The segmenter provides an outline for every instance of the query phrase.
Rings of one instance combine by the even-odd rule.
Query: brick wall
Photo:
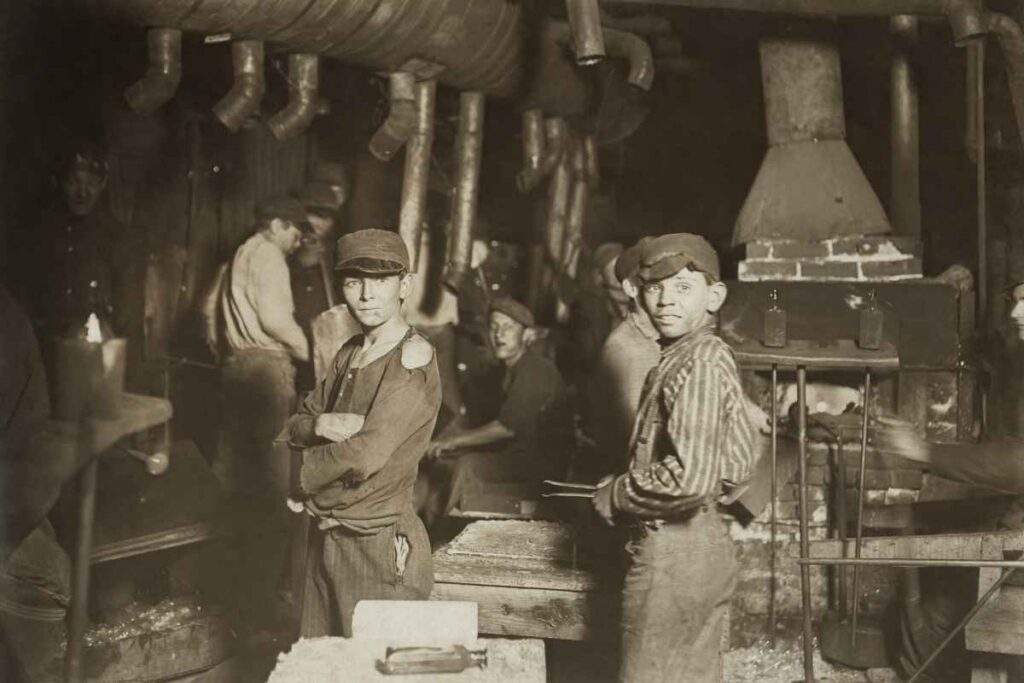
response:
[[[746,244],[746,259],[738,264],[738,278],[742,281],[785,280],[826,281],[883,281],[919,278],[922,274],[919,244],[898,236],[853,236],[813,242],[786,240],[763,240]]]

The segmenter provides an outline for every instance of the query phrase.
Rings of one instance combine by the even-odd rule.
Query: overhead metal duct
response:
[[[434,133],[434,117],[436,84],[432,79],[415,85],[415,104],[416,110],[415,131],[409,140],[405,155],[405,162],[399,225],[399,232],[409,251],[410,261],[414,268],[418,262],[420,239],[429,181],[431,155]]]
[[[456,291],[460,288],[470,265],[474,228],[477,206],[482,147],[485,98],[481,92],[463,92],[460,96],[460,110],[459,125],[456,137],[456,165],[455,193],[452,201],[451,236],[448,267],[444,281]]]
[[[846,143],[839,55],[836,46],[825,39],[801,36],[764,38],[759,42],[769,148],[737,220],[733,243],[739,244],[761,239],[789,239],[816,241],[843,235],[866,235],[890,232],[890,226],[882,206]]]
[[[147,50],[149,66],[144,76],[138,81],[127,88],[124,94],[126,100],[131,109],[142,114],[151,113],[173,98],[181,79],[181,31],[167,28],[152,28],[147,33]]]
[[[229,33],[240,38],[269,41],[288,52],[316,54],[383,72],[413,72],[420,78],[435,77],[442,83],[459,89],[477,90],[495,96],[514,96],[521,82],[523,26],[523,3],[501,0],[267,0],[260,2],[246,0],[80,0],[83,4],[100,12],[144,26],[156,26],[210,34]]]
[[[399,151],[416,129],[417,121],[416,98],[416,78],[412,73],[398,72],[389,75],[389,114],[370,140],[369,148],[374,157],[382,161],[388,161]]]
[[[316,104],[319,76],[319,59],[315,54],[291,54],[288,58],[289,101],[285,108],[272,117],[266,124],[278,140],[289,139],[304,132],[312,122],[316,114]]]
[[[566,8],[569,23],[571,27],[577,64],[584,66],[592,65],[601,61],[606,55],[598,0],[566,0]]]
[[[264,66],[264,50],[263,43],[256,41],[240,40],[232,43],[232,53],[234,77],[234,85],[227,95],[216,104],[213,109],[215,116],[231,131],[237,130],[244,121],[258,112],[261,100],[265,93]]]

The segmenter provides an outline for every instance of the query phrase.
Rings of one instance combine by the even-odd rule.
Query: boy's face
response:
[[[63,180],[62,187],[67,205],[72,214],[78,216],[84,216],[90,214],[95,207],[106,185],[106,177],[75,165],[68,173]]]
[[[410,275],[359,275],[353,274],[342,277],[342,291],[344,299],[352,314],[363,328],[372,329],[384,324],[400,313],[402,301],[407,295],[410,284]]]
[[[644,284],[641,295],[642,304],[662,338],[673,339],[678,338],[695,330],[712,319],[725,300],[726,292],[725,284],[718,282],[709,285],[704,273],[685,268],[673,275],[661,280]]]
[[[518,358],[525,349],[526,339],[526,327],[509,316],[499,311],[492,311],[489,318],[489,331],[490,339],[495,356],[502,361],[508,361]]]

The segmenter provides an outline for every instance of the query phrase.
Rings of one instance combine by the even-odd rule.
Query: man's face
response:
[[[1011,291],[1011,298],[1012,306],[1010,312],[1010,317],[1017,331],[1018,337],[1024,341],[1024,284],[1019,284]]]
[[[84,216],[90,214],[95,207],[106,185],[106,177],[84,168],[75,167],[71,170],[64,179],[62,186],[67,205],[72,214],[78,216]]]
[[[492,311],[489,317],[489,334],[492,348],[496,357],[502,361],[514,360],[519,357],[525,349],[525,340],[526,326],[500,311]]]
[[[685,268],[672,276],[658,281],[645,284],[642,289],[642,304],[662,338],[675,339],[693,331],[712,319],[713,314],[718,310],[724,301],[726,292],[725,285],[719,282],[709,285],[703,273]]]
[[[342,293],[349,310],[362,327],[369,329],[375,328],[388,322],[400,313],[402,301],[408,294],[410,283],[410,275],[357,275],[353,274],[342,277]]]

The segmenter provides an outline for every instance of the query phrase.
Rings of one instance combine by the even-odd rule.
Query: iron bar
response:
[[[800,554],[801,560],[809,558],[809,524],[807,504],[807,478],[806,453],[807,443],[806,366],[800,365],[797,369],[798,450],[799,482],[799,504]],[[801,563],[801,598],[802,616],[803,658],[805,681],[813,683],[814,679],[813,660],[813,649],[814,645],[811,615],[810,571],[808,565]]]
[[[919,240],[921,231],[918,83],[912,57],[917,45],[918,21],[915,16],[899,15],[890,18],[890,29],[895,48],[891,66],[891,220],[895,231]]]
[[[967,49],[975,54],[973,61],[969,61],[969,66],[973,66],[974,72],[972,82],[974,86],[975,122],[977,204],[978,254],[978,325],[982,330],[987,329],[988,295],[987,243],[986,168],[985,117],[985,89],[984,78],[985,44],[982,38],[971,44]]]
[[[847,550],[846,545],[847,525],[846,492],[847,486],[845,460],[842,437],[838,436],[836,442],[836,455],[838,462],[836,477],[836,485],[839,490],[836,499],[838,535],[842,545],[842,551],[845,559]],[[845,621],[847,614],[848,599],[847,590],[847,569],[845,565],[839,565],[837,597],[840,621]]]
[[[871,388],[871,372],[869,368],[865,370],[864,387],[863,412],[861,435],[861,444],[858,483],[858,508],[856,524],[855,551],[855,558],[860,558],[862,548],[864,497],[869,415]],[[852,620],[851,641],[855,646],[859,609],[859,565],[854,565],[852,595]]]
[[[995,594],[1000,588],[1013,574],[1015,570],[1011,568],[1000,576],[958,624],[953,628],[933,651],[925,661],[913,674],[907,683],[914,683],[936,659],[945,648]]]
[[[942,559],[926,558],[922,559],[906,558],[801,558],[797,562],[804,565],[867,566],[898,567],[935,567],[1024,569],[1024,560],[1000,560]]]
[[[399,232],[408,250],[412,269],[417,269],[420,241],[420,234],[424,217],[434,133],[434,117],[436,90],[436,83],[433,79],[417,83],[415,87],[416,109],[416,128],[408,143],[406,150],[399,225]]]
[[[776,574],[777,552],[776,545],[777,523],[777,407],[778,375],[778,365],[773,363],[771,374],[771,399],[770,403],[771,417],[771,496],[770,519],[770,542],[769,613],[769,642],[772,649],[776,647],[777,630],[776,625]]]

